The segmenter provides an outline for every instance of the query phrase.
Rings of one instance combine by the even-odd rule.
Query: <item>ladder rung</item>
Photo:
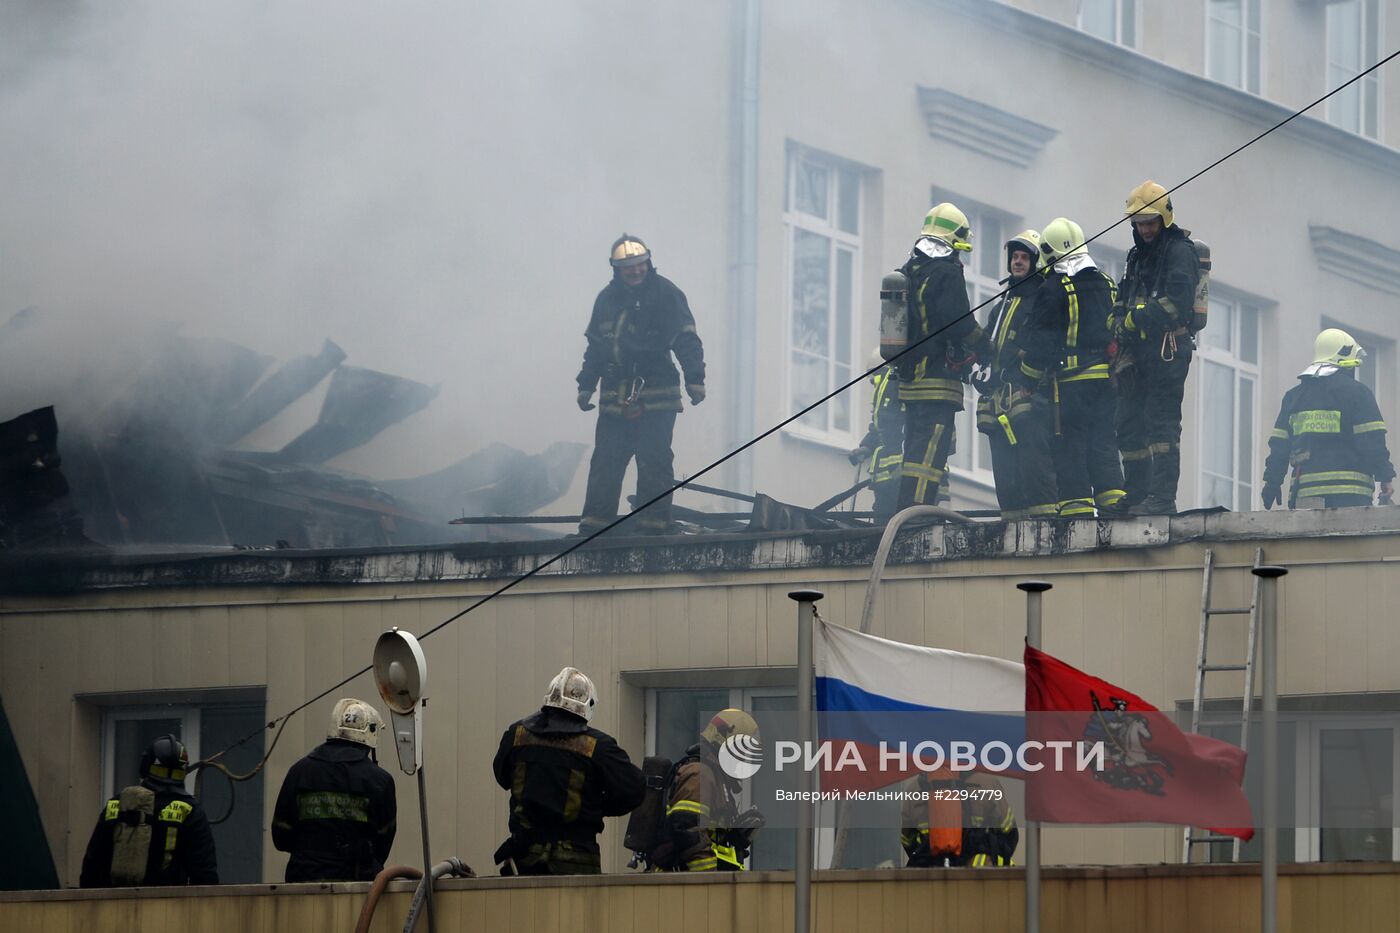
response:
[[[1200,670],[1210,672],[1243,671],[1247,669],[1247,665],[1241,663],[1239,664],[1210,664],[1204,665]]]
[[[1249,614],[1253,612],[1253,607],[1230,607],[1228,608],[1211,608],[1206,610],[1207,613],[1213,615],[1236,614]]]
[[[1193,836],[1190,841],[1191,844],[1206,844],[1228,842],[1233,842],[1235,837],[1223,835],[1206,835],[1204,836]]]

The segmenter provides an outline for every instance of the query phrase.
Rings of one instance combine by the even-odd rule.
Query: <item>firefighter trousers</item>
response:
[[[905,436],[898,505],[900,510],[912,505],[934,505],[938,503],[939,489],[946,475],[948,458],[952,448],[955,418],[958,408],[956,404],[944,401],[905,400]]]
[[[1054,440],[1052,449],[1057,486],[1059,514],[1065,517],[1094,517],[1096,508],[1115,507],[1124,494],[1115,433],[1115,413],[1117,401],[1107,378],[1062,381],[1059,386],[1060,431]]]
[[[637,464],[636,494],[638,507],[674,485],[672,440],[676,413],[667,411],[648,412],[635,418],[605,413],[599,413],[580,527],[580,533],[591,533],[611,523],[616,518],[625,472],[634,456]],[[666,530],[670,523],[671,498],[668,494],[629,522],[634,533],[658,533]]]
[[[991,456],[993,477],[998,505],[1003,520],[1014,520],[1024,517],[1024,512],[1030,505],[1023,496],[1019,465],[1019,444],[1009,418],[1006,424],[997,421],[985,432]]]
[[[1028,395],[1017,395],[1012,402],[1010,416],[1011,424],[1017,439],[1016,467],[1019,479],[1021,500],[1029,518],[1054,518],[1058,513],[1058,502],[1054,455],[1054,405],[1052,399],[1038,391]]]
[[[1133,365],[1118,375],[1118,397],[1115,421],[1118,448],[1122,456],[1127,504],[1133,504],[1152,494],[1169,501],[1175,501],[1180,471],[1180,445],[1184,388],[1192,356],[1191,337],[1183,335],[1178,337],[1175,358],[1169,361],[1161,360],[1160,340],[1137,343],[1132,349]]]

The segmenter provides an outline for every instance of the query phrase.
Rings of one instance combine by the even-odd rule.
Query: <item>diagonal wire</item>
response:
[[[569,546],[562,551],[515,578],[429,629],[419,639],[424,639],[512,589],[655,504],[720,466],[884,368],[917,349],[921,345],[1006,295],[1011,290],[1009,286],[912,344],[884,363],[860,374],[674,485]],[[1400,55],[1398,49],[1346,81],[1166,190],[1159,200],[1184,187],[1383,66]],[[265,726],[229,746],[225,752],[246,743],[266,729],[270,729],[371,670],[373,665],[366,665],[335,684],[268,722]],[[1126,214],[1084,241],[1086,246],[1129,220]]]

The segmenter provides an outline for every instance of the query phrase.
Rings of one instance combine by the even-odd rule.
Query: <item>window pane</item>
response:
[[[1236,477],[1241,483],[1245,491],[1234,507],[1244,512],[1250,508],[1252,500],[1251,489],[1254,469],[1253,465],[1254,421],[1254,379],[1241,375],[1239,379],[1239,392],[1238,415],[1240,425],[1238,433],[1238,448],[1236,466]]]
[[[1208,326],[1198,334],[1203,346],[1213,347],[1226,352],[1233,352],[1234,316],[1234,307],[1233,303],[1212,297],[1209,302]]]
[[[698,741],[699,732],[715,713],[729,706],[729,690],[657,690],[656,714],[657,718],[654,729],[656,754],[676,760],[683,756],[686,748]]]
[[[850,251],[838,248],[836,268],[834,339],[834,360],[839,363],[850,363],[854,360],[851,345],[852,327],[852,311],[854,280],[854,256]]]
[[[792,358],[792,403],[794,412],[800,410],[815,402],[826,394],[827,364],[825,359],[794,351]],[[825,431],[826,423],[824,411],[820,407],[802,417],[801,423]]]
[[[793,825],[796,820],[795,804],[777,800],[777,789],[782,788],[791,789],[792,782],[770,768],[761,768],[750,781],[749,791],[751,802],[761,807],[769,821],[779,825]],[[794,833],[765,831],[757,834],[751,850],[750,869],[792,870],[795,862]],[[795,695],[757,696],[752,698],[752,712],[762,727],[766,713],[777,713],[790,719],[796,708]]]
[[[849,391],[838,394],[826,404],[831,409],[831,429],[839,431],[847,431],[851,430],[850,415],[850,401],[853,393]],[[828,392],[839,385],[843,385],[852,378],[851,368],[844,365],[835,365],[832,384],[828,388]]]
[[[957,414],[955,421],[955,435],[966,439],[975,429],[973,407],[969,405]],[[965,442],[952,451],[948,459],[948,465],[969,471],[972,467],[971,454],[972,444]]]
[[[1235,443],[1234,372],[1231,368],[1205,360],[1202,372],[1202,398],[1206,400],[1202,438],[1202,465],[1204,470],[1217,475],[1230,478],[1234,477],[1233,462]],[[1230,505],[1232,498],[1228,481],[1224,493],[1225,501],[1212,504]]]
[[[1121,19],[1119,40],[1122,45],[1132,48],[1136,48],[1137,25],[1136,20],[1137,0],[1121,0]]]
[[[859,205],[860,177],[856,172],[843,168],[838,174],[838,196],[839,206],[838,226],[842,231],[854,234],[859,232]]]
[[[793,250],[793,291],[792,296],[793,320],[792,347],[825,357],[830,353],[828,326],[830,311],[830,239],[801,229],[794,230]]]
[[[1114,8],[1117,0],[1083,0],[1080,6],[1080,26],[1083,31],[1108,41],[1115,41],[1114,18]]]
[[[1387,728],[1367,729],[1324,729],[1320,736],[1320,858],[1324,861],[1358,860],[1389,861],[1392,857],[1393,770],[1392,763],[1392,731]]]
[[[989,441],[986,434],[978,433],[976,446],[977,450],[977,459],[974,467],[980,470],[992,470],[992,464]]]
[[[1245,74],[1245,89],[1251,93],[1258,94],[1260,90],[1260,36],[1256,33],[1250,33],[1246,39]]]
[[[227,820],[211,827],[215,842],[220,882],[228,884],[248,884],[261,882],[263,829],[262,820],[265,771],[237,786],[236,805]],[[264,707],[260,705],[203,706],[200,717],[200,748],[209,750],[229,749],[221,761],[237,774],[254,770],[264,753],[264,740],[259,728],[265,720]],[[201,787],[201,803],[212,819],[226,813],[233,802],[230,782],[220,776],[207,776]],[[255,735],[254,739],[241,745],[234,745],[247,735]]]
[[[1001,247],[1006,238],[1002,234],[1002,225],[999,219],[983,216],[969,219],[973,223],[981,223],[973,228],[975,251],[978,255],[978,269],[981,275],[994,281],[998,280],[1005,274],[1001,271],[1004,260],[1004,252]]]
[[[1259,331],[1259,312],[1257,308],[1251,305],[1242,305],[1238,307],[1239,319],[1239,331],[1240,343],[1238,353],[1239,358],[1244,362],[1254,364],[1259,362],[1258,353]]]
[[[828,217],[828,207],[829,171],[825,166],[803,159],[798,159],[796,164],[795,183],[795,209],[824,219]]]
[[[157,738],[166,734],[173,734],[183,740],[182,719],[176,717],[153,719],[116,719],[114,731],[114,785],[106,790],[109,795],[116,796],[123,788],[140,783],[139,761],[147,747]]]

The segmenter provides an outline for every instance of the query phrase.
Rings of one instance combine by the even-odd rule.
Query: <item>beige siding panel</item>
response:
[[[591,676],[599,695],[598,721],[615,725],[619,706],[619,680],[616,673],[613,622],[607,604],[595,594],[578,594],[573,597],[572,614],[572,653],[571,664]]]
[[[268,666],[268,613],[266,605],[230,606],[229,611],[229,681],[231,685],[266,685]]]
[[[1112,682],[1122,675],[1122,666],[1128,643],[1124,625],[1118,621],[1133,617],[1134,607],[1124,599],[1124,574],[1104,573],[1086,577],[1083,582],[1081,607],[1085,615],[1082,654],[1083,667]]]
[[[1336,692],[1364,689],[1369,686],[1366,681],[1368,652],[1367,627],[1364,622],[1368,614],[1369,595],[1366,583],[1369,568],[1352,565],[1334,565],[1324,568],[1325,582],[1323,586],[1325,614],[1318,620],[1327,637],[1327,653],[1325,661],[1325,690]],[[1347,624],[1329,625],[1330,620],[1346,616]]]
[[[796,665],[796,625],[798,604],[788,597],[788,593],[801,589],[814,588],[821,591],[822,587],[810,587],[804,583],[787,584],[769,584],[762,587],[766,599],[759,605],[762,616],[761,623],[767,645],[765,663],[770,666]]]
[[[655,633],[657,666],[663,669],[691,667],[690,650],[691,644],[690,621],[687,617],[688,603],[686,591],[680,590],[651,590],[651,618]]]
[[[892,640],[916,644],[926,644],[928,622],[930,614],[952,617],[962,622],[961,613],[954,601],[949,582],[937,578],[928,580],[911,580],[897,579],[881,584],[872,633]],[[957,633],[960,642],[963,633],[960,629]]]
[[[140,610],[115,612],[110,615],[102,613],[94,617],[74,616],[74,622],[81,624],[83,632],[108,625],[113,625],[118,634],[116,649],[110,660],[116,676],[116,689],[143,690],[167,686],[156,678],[156,666],[155,647],[157,643],[155,613],[149,610]]]
[[[685,623],[687,666],[706,667],[723,667],[729,664],[728,638],[729,634],[729,592],[728,588],[703,586],[685,590],[683,616]]]
[[[1300,572],[1296,577],[1292,574],[1278,580],[1278,624],[1280,644],[1279,661],[1279,694],[1320,692],[1325,690],[1329,632],[1325,588],[1317,572]]]
[[[735,585],[726,587],[727,613],[727,647],[730,666],[739,667],[756,666],[760,664],[758,623],[760,590],[752,586]]]
[[[617,662],[619,670],[648,670],[657,668],[656,628],[653,623],[651,593],[644,591],[624,591],[614,590],[607,593],[611,600],[618,648]]]
[[[1372,593],[1366,604],[1365,620],[1368,643],[1366,681],[1369,690],[1390,691],[1400,690],[1400,632],[1394,622],[1396,606],[1400,606],[1400,561],[1388,564],[1370,565],[1365,580],[1367,589]]]

